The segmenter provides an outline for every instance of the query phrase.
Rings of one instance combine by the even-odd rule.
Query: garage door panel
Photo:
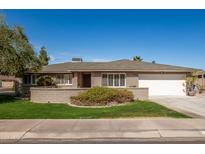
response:
[[[186,90],[185,81],[184,79],[186,75],[182,74],[165,75],[159,74],[154,74],[156,75],[150,74],[141,74],[143,75],[139,75],[139,87],[144,87],[149,88],[149,94],[152,95],[186,95]]]
[[[146,80],[185,80],[186,76],[186,74],[139,74],[139,79]]]

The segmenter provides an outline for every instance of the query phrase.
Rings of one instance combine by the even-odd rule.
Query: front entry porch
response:
[[[81,88],[90,88],[91,86],[91,74],[89,71],[88,73],[86,72],[87,73],[82,72],[80,73],[78,73],[78,82],[77,80],[78,84],[78,87]]]
[[[83,73],[82,76],[82,84],[83,82],[82,86],[87,88],[90,87],[91,87],[91,73]]]

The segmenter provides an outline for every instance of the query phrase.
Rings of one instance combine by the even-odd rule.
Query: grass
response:
[[[152,102],[144,101],[136,101],[132,103],[120,106],[116,106],[107,108],[86,108],[72,107],[68,105],[64,104],[47,104],[33,103],[27,100],[18,100],[11,97],[5,96],[0,96],[0,119],[66,119],[95,118],[120,118],[151,117],[162,117],[185,118],[191,118],[186,115],[172,110]]]

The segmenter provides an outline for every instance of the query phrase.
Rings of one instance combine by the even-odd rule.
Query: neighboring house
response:
[[[36,80],[39,75],[48,75],[52,76],[59,87],[67,88],[70,89],[95,87],[96,86],[105,86],[115,88],[149,88],[149,95],[186,95],[186,82],[185,84],[186,77],[191,75],[196,69],[189,68],[176,66],[148,63],[150,62],[142,62],[127,60],[126,59],[107,62],[83,62],[82,59],[72,59],[75,61],[57,64],[54,64],[43,67],[43,69],[37,73],[31,73],[25,74],[24,79],[24,86],[36,86]]]
[[[199,85],[201,90],[204,92],[205,92],[205,72],[203,71],[198,71],[194,73],[193,76],[195,76],[197,78],[196,83],[196,85]]]
[[[0,75],[0,88],[7,89],[12,89],[14,85],[14,81],[15,77],[14,76],[10,76]]]

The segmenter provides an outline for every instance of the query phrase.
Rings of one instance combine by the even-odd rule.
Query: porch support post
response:
[[[73,88],[77,88],[78,86],[78,74],[79,73],[75,72],[74,71],[73,76],[72,82]]]

